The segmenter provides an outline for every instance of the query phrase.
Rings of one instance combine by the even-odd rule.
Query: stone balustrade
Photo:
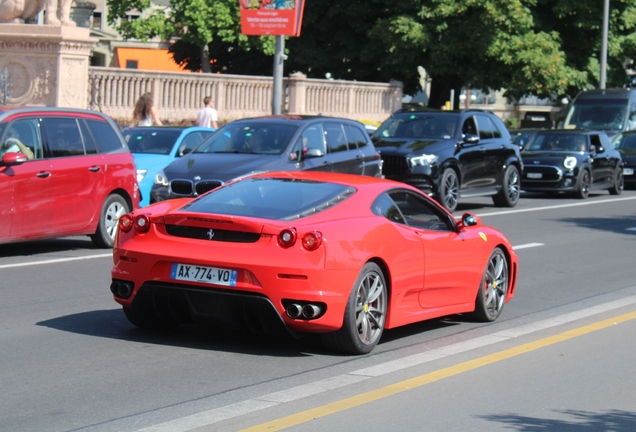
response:
[[[185,73],[169,73],[115,68],[89,67],[89,106],[93,109],[99,109],[115,119],[131,119],[134,105],[141,94],[151,91],[160,118],[170,121],[193,120],[203,105],[202,99],[206,96],[211,96],[219,113],[219,119],[224,121],[253,116],[268,115],[272,113],[273,77],[215,74]],[[295,73],[284,80],[285,102],[281,112],[300,115],[304,114],[346,117],[350,119],[383,121],[401,107],[402,84],[398,82],[380,83],[318,79],[308,79],[303,73]]]

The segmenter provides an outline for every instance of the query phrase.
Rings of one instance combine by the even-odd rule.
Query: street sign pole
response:
[[[609,21],[609,0],[604,0],[603,28],[602,33],[601,61],[600,80],[600,89],[606,89],[606,80],[607,58],[608,33]]]
[[[285,57],[284,52],[284,36],[278,35],[276,38],[273,72],[273,86],[272,109],[272,115],[281,115],[283,82],[283,66]]]

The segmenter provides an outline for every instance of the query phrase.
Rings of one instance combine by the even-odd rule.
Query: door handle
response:
[[[49,172],[44,171],[36,174],[36,177],[41,178],[46,178],[50,176],[52,174]]]
[[[90,172],[97,172],[101,170],[101,167],[99,166],[92,166],[88,168]]]

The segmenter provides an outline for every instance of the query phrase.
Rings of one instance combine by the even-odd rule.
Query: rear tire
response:
[[[384,330],[388,305],[388,298],[386,284],[382,271],[376,263],[368,262],[362,269],[352,289],[345,311],[342,329],[335,332],[322,334],[321,338],[325,346],[332,350],[352,354],[366,354],[372,351],[379,341]]]
[[[448,168],[443,171],[437,199],[440,204],[450,212],[452,212],[456,210],[458,202],[459,190],[459,182],[457,174],[452,168]]]
[[[108,196],[103,205],[100,213],[98,226],[95,234],[90,236],[95,246],[102,248],[112,248],[114,243],[115,236],[118,226],[118,221],[120,217],[130,211],[129,207],[125,199],[121,196],[117,194],[112,194]]]
[[[618,167],[614,173],[614,181],[613,186],[609,189],[609,193],[612,195],[620,195],[624,189],[624,181],[622,168]]]
[[[504,172],[502,188],[497,194],[493,196],[493,203],[499,207],[515,207],[518,201],[520,194],[520,179],[519,172],[516,166],[512,165],[509,165]]]

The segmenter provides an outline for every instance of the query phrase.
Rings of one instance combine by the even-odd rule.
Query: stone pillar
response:
[[[301,115],[306,113],[306,98],[307,76],[300,72],[295,72],[290,75],[287,81],[288,89],[288,113],[291,114]]]
[[[88,69],[91,50],[98,39],[90,38],[89,29],[77,27],[24,24],[0,24],[0,76],[7,70],[8,76],[8,91],[7,104],[12,105],[71,107],[86,109],[89,103],[88,78]]]

